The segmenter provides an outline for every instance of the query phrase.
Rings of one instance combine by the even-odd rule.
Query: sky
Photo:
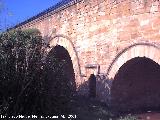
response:
[[[62,0],[0,0],[0,28],[1,30],[6,28],[9,27],[13,26],[35,15],[52,6],[61,1]]]

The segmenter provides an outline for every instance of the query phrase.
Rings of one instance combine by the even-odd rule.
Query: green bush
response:
[[[41,61],[42,55],[41,51],[42,43],[42,38],[38,36],[40,32],[39,32],[35,30],[30,32],[28,31],[15,30],[11,31],[0,34],[0,84],[0,97],[1,95],[0,102],[0,114],[7,115],[29,114],[37,113],[41,112],[40,107],[40,101],[38,100],[40,97],[42,92],[42,88],[41,84],[43,76],[42,76],[41,72],[42,72],[41,68],[42,64]]]
[[[53,60],[52,64],[49,64],[48,61],[41,61],[44,56],[44,52],[42,50],[43,47],[42,42],[43,41],[39,31],[35,29],[30,29],[28,30],[15,30],[7,32],[0,34],[0,92],[0,114],[8,116],[13,115],[32,115],[30,114],[42,115],[66,113],[68,112],[68,103],[70,102],[71,92],[68,83],[69,83],[67,79],[64,71],[65,61],[59,61],[53,57],[49,60]],[[49,82],[48,72],[52,72],[52,79],[53,89],[50,89]]]

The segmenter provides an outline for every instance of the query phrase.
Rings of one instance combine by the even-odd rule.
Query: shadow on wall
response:
[[[107,78],[108,77],[102,74],[100,74],[96,76],[97,78],[97,86],[96,84],[97,90],[96,88],[97,92],[97,98],[101,101],[107,103],[109,105],[111,90],[112,81],[114,80],[110,80]]]
[[[104,75],[99,75],[95,76],[91,75],[88,81],[87,81],[79,87],[79,92],[91,97],[99,100],[106,103],[110,106],[111,111],[118,113],[138,112],[142,112],[150,110],[150,111],[159,110],[160,110],[160,86],[159,88],[160,82],[160,65],[148,58],[142,57],[136,57],[126,62],[119,70],[114,79],[115,80],[108,80],[106,76]],[[95,80],[96,78],[96,82],[95,84]]]
[[[116,75],[112,84],[111,91],[111,107],[113,111],[124,112],[136,111],[153,110],[159,109],[160,105],[160,86],[159,88],[160,82],[160,65],[148,58],[142,57],[137,57],[128,61],[121,67]]]
[[[109,104],[110,94],[110,89],[112,82],[112,80],[108,80],[106,76],[102,74],[99,74],[95,76],[94,74],[91,74],[88,80],[81,85],[78,89],[78,93],[89,97],[92,98],[94,98],[102,102],[104,102],[108,104]]]

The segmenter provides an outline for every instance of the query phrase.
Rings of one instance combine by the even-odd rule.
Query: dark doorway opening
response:
[[[118,72],[115,76],[112,86],[111,91],[111,105],[113,109],[114,110],[122,112],[137,111],[151,110],[155,110],[160,109],[160,65],[148,58],[144,57],[137,57],[128,61],[123,65],[121,67]]]

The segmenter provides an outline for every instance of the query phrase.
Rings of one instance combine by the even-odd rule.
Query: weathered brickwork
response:
[[[73,64],[76,76],[76,82],[78,86],[82,84],[87,80],[91,73],[96,73],[98,69],[87,69],[85,66],[88,64],[98,64],[100,67],[100,72],[108,75],[109,79],[113,79],[115,75],[118,70],[124,63],[132,58],[140,56],[145,56],[153,60],[158,63],[160,63],[159,49],[160,39],[160,2],[156,0],[83,0],[73,5],[68,6],[62,10],[56,12],[52,12],[48,13],[18,27],[21,28],[37,28],[41,31],[42,35],[47,41],[47,37],[52,36],[54,39],[48,41],[51,47],[53,47],[57,44],[65,47],[68,51],[71,57]]]

